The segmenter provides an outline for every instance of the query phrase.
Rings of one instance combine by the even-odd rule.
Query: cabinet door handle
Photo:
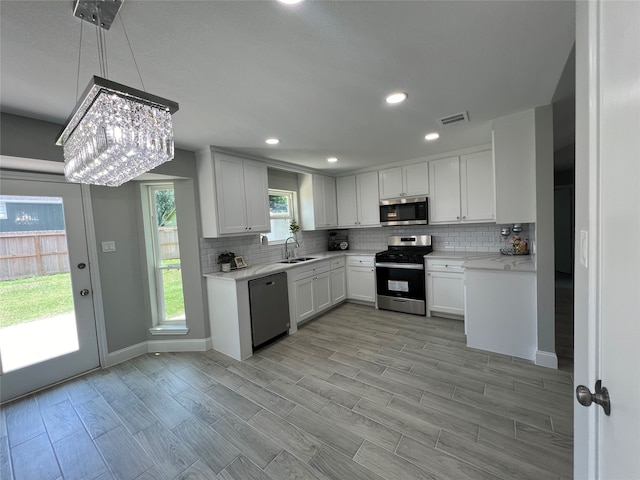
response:
[[[455,218],[458,220],[461,218],[458,216]]]

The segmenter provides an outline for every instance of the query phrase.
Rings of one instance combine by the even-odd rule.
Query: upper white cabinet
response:
[[[300,174],[298,176],[301,225],[302,230],[312,230],[332,228],[338,226],[337,217],[336,182],[335,178],[314,174]]]
[[[430,191],[429,206],[430,212],[429,223],[454,223],[459,222],[461,218],[460,207],[460,168],[459,157],[451,157],[429,162],[429,175]]]
[[[516,223],[531,223],[536,222],[536,121],[535,110],[530,110],[500,118],[493,121],[493,148],[495,165],[496,197],[496,222],[501,224]]]
[[[207,150],[197,154],[198,176],[203,236],[207,238],[231,235],[265,232],[270,231],[267,167],[261,163],[222,153]]]
[[[430,223],[455,223],[478,222],[491,222],[495,221],[493,162],[491,151],[484,151],[459,157],[451,157],[429,162],[430,204]]]
[[[399,167],[393,167],[379,171],[379,176],[380,200],[384,199],[397,198],[407,196],[411,197],[420,196],[426,196],[429,192],[429,172],[428,163],[424,162],[416,164]]]
[[[359,174],[342,177],[336,179],[336,183],[338,212],[338,226],[343,227],[351,227],[380,226],[379,209],[378,178],[378,171]]]
[[[471,222],[491,222],[495,221],[495,196],[493,162],[492,151],[485,151],[467,155],[460,156],[461,211],[462,221]]]

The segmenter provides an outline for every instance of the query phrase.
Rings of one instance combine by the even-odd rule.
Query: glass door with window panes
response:
[[[6,401],[98,367],[99,361],[81,187],[77,184],[13,179],[4,175],[0,182],[0,361],[1,378],[0,401]]]

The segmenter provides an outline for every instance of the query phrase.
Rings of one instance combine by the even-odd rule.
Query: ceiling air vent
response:
[[[469,122],[468,112],[467,111],[452,115],[438,119],[439,125],[444,126],[454,125]]]

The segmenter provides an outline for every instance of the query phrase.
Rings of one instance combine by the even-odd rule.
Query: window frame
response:
[[[186,305],[184,316],[174,319],[168,319],[166,313],[164,283],[163,272],[170,270],[179,270],[182,274],[181,262],[162,265],[160,240],[158,233],[155,193],[160,190],[172,189],[175,197],[175,185],[171,180],[155,183],[146,183],[140,186],[143,190],[143,217],[145,225],[145,238],[147,269],[149,280],[149,296],[153,326],[150,330],[152,334],[171,334],[186,333]],[[184,303],[184,278],[182,284]],[[178,209],[177,200],[175,200],[176,212]],[[179,231],[178,221],[175,228]]]
[[[272,220],[280,220],[284,219],[289,221],[294,220],[298,221],[297,195],[297,191],[272,188],[268,188],[268,195],[280,195],[289,196],[290,200],[290,215],[285,215],[277,214],[273,215],[269,206],[269,217],[270,227]],[[273,239],[268,235],[272,235],[273,230],[265,234],[269,240],[269,245],[283,245],[290,236],[290,234],[281,239]]]

